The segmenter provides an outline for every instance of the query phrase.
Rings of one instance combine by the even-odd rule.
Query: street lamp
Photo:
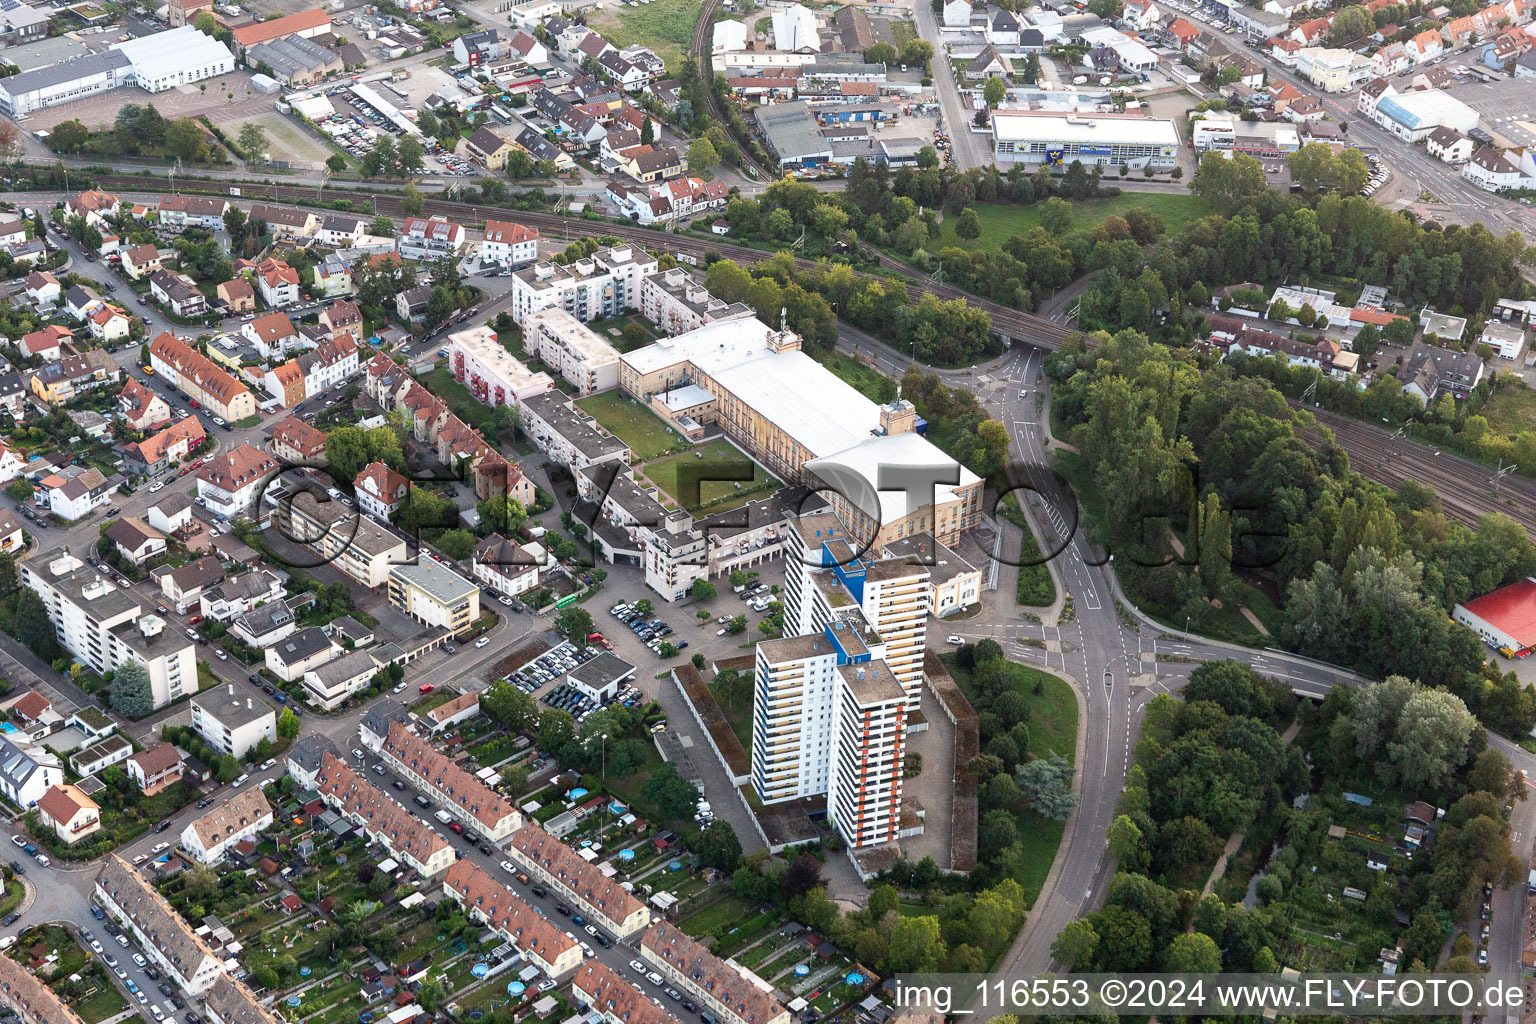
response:
[[[606,792],[606,741],[609,736],[605,733],[600,735],[601,749],[601,761],[600,776],[605,788],[604,801],[604,820],[603,833],[605,834],[608,821],[608,809],[611,805],[611,798]]]

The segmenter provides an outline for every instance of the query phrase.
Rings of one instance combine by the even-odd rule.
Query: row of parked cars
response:
[[[753,611],[762,612],[766,611],[771,597],[771,588],[766,584],[759,583],[749,587],[745,587],[736,593]]]
[[[508,681],[526,693],[530,693],[547,683],[597,656],[598,650],[590,645],[578,648],[572,641],[563,641],[526,664],[508,677]]]
[[[660,653],[659,648],[664,639],[673,633],[672,628],[664,621],[642,612],[627,604],[621,603],[610,608],[610,613],[625,625],[655,653]],[[673,644],[680,650],[688,646],[687,640]]]
[[[1383,162],[1374,154],[1368,154],[1367,159],[1370,165],[1370,173],[1368,181],[1361,194],[1366,197],[1370,196],[1390,178],[1391,172]]]

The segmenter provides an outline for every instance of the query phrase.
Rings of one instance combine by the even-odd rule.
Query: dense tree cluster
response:
[[[726,301],[741,301],[752,307],[762,320],[776,326],[782,317],[807,343],[829,348],[835,341],[837,317],[911,352],[918,361],[943,365],[958,365],[995,356],[1002,349],[991,333],[991,317],[984,311],[971,308],[964,300],[943,301],[928,293],[913,301],[902,282],[858,275],[847,264],[823,264],[811,271],[798,271],[789,253],[780,253],[754,264],[750,272],[725,259],[711,263],[705,279],[711,294]]]
[[[192,118],[166,119],[152,103],[143,104],[129,103],[120,108],[112,128],[94,131],[75,119],[60,123],[51,132],[47,141],[56,152],[75,153],[89,152],[110,156],[143,156],[177,158],[189,163],[223,159],[222,150],[202,124]]]
[[[1494,513],[1469,530],[1446,517],[1431,491],[1411,484],[1393,493],[1351,472],[1347,455],[1330,442],[1315,450],[1300,434],[1317,428],[1266,381],[1224,363],[1202,373],[1191,354],[1151,343],[1135,331],[1100,337],[1092,354],[1077,344],[1047,358],[1057,410],[1103,502],[1103,537],[1091,522],[1089,535],[1120,554],[1116,566],[1127,588],[1146,607],[1179,623],[1206,619],[1239,577],[1283,596],[1284,642],[1294,650],[1354,668],[1371,677],[1399,674],[1458,694],[1489,726],[1524,734],[1536,720],[1536,691],[1485,669],[1478,639],[1447,616],[1454,603],[1536,572],[1536,551],[1516,522]],[[1170,539],[1174,532],[1185,539],[1185,556],[1176,559]]]

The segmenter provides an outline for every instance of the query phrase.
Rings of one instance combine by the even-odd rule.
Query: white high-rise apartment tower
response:
[[[929,591],[927,569],[907,559],[860,557],[858,546],[832,514],[803,517],[794,527],[799,541],[787,555],[785,638],[759,644],[756,651],[751,783],[764,804],[826,796],[828,816],[852,848],[894,841],[900,832],[902,769],[909,720],[920,701],[922,649]]]

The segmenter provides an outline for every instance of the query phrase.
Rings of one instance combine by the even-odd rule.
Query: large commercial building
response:
[[[1171,120],[1109,115],[1060,114],[1018,110],[997,110],[992,113],[992,133],[995,156],[998,162],[1054,166],[1080,161],[1085,165],[1171,168],[1176,163],[1179,140],[1177,129]]]
[[[1380,99],[1370,116],[1380,125],[1411,144],[1425,139],[1438,128],[1444,127],[1465,135],[1478,127],[1479,115],[1475,109],[1442,91],[1433,89],[1399,93]]]
[[[13,117],[129,85],[136,85],[151,94],[206,81],[234,70],[234,57],[224,45],[187,24],[169,30],[115,44],[108,49],[28,71],[0,80],[0,109]]]
[[[1207,112],[1191,123],[1191,143],[1197,152],[1213,150],[1240,152],[1261,159],[1283,157],[1298,150],[1301,144],[1301,136],[1296,126],[1288,122],[1248,122],[1225,113]]]
[[[454,848],[443,838],[419,820],[395,800],[356,772],[337,755],[326,751],[315,779],[315,788],[327,806],[348,822],[363,829],[370,840],[381,843],[390,855],[426,878],[447,870],[456,860]]]
[[[108,915],[122,923],[151,962],[165,973],[170,981],[191,996],[198,996],[207,991],[224,972],[225,964],[187,924],[156,889],[145,880],[134,867],[116,853],[109,855],[96,879],[95,894]]]
[[[314,8],[266,21],[255,22],[233,29],[233,39],[242,57],[246,49],[268,41],[291,36],[310,38],[331,32],[334,28],[331,20],[323,9]]]
[[[127,661],[138,661],[146,669],[154,704],[158,708],[198,689],[194,645],[181,631],[168,628],[165,619],[149,611],[131,590],[120,589],[95,570],[61,548],[18,563],[21,582],[39,595],[61,643],[78,662],[101,675],[114,671]]]
[[[550,886],[579,912],[621,942],[627,941],[645,929],[650,922],[650,911],[615,878],[609,878],[594,864],[589,862],[538,825],[530,822],[515,832],[506,850],[512,861],[530,873],[535,881]]]
[[[641,284],[645,277],[658,271],[658,261],[638,246],[622,245],[596,251],[590,256],[563,266],[548,262],[540,262],[515,273],[512,278],[513,304],[511,310],[512,319],[521,326],[526,316],[541,309],[560,308],[584,322],[616,315],[638,308]]]
[[[1536,578],[1526,578],[1454,607],[1453,619],[1476,632],[1484,642],[1512,655],[1527,652],[1536,647]]]
[[[469,919],[484,924],[552,979],[560,979],[576,970],[582,964],[583,954],[577,943],[503,884],[489,875],[470,860],[461,860],[450,868],[443,878],[443,893],[460,905]]]
[[[522,816],[508,801],[401,723],[394,722],[379,750],[380,757],[408,783],[443,808],[475,833],[500,844],[522,826]]]
[[[523,346],[529,356],[540,360],[577,388],[579,394],[586,395],[616,387],[618,383],[619,352],[569,312],[559,308],[548,308],[530,314],[523,320]]]
[[[483,325],[451,334],[447,345],[449,365],[455,379],[466,387],[482,403],[493,407],[508,404],[520,405],[529,398],[545,393],[554,387],[553,379],[544,371],[534,372],[512,356],[489,327]]]
[[[910,401],[877,405],[800,350],[800,338],[787,331],[774,331],[754,318],[717,322],[623,355],[620,373],[621,386],[687,435],[698,426],[718,423],[727,437],[782,480],[831,492],[835,511],[869,528],[866,538],[880,544],[921,532],[931,533],[948,545],[980,522],[982,481],[919,435],[922,426]],[[915,481],[893,482],[908,472],[927,473],[926,489]]]

